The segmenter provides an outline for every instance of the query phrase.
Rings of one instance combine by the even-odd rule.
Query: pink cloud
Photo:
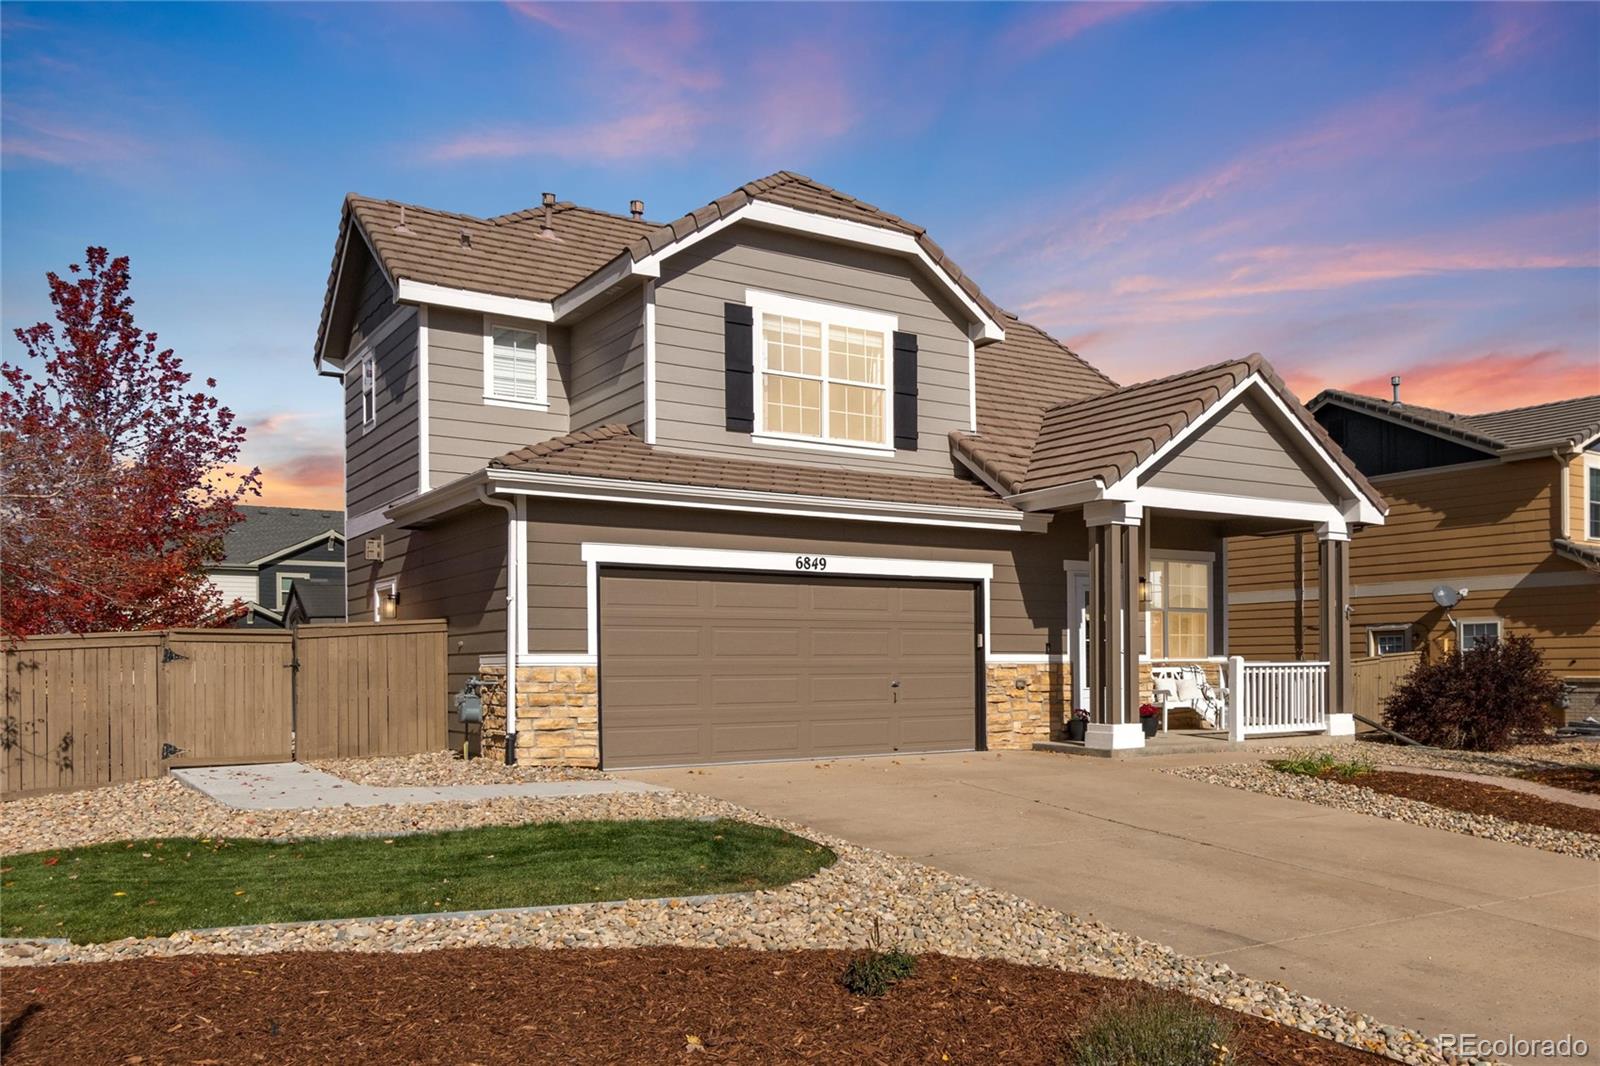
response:
[[[10,159],[21,159],[67,167],[85,167],[149,160],[155,153],[152,145],[124,132],[84,125],[68,117],[17,104],[8,100],[3,107],[4,135],[4,155]]]
[[[424,156],[436,162],[545,156],[566,159],[612,162],[654,157],[679,155],[695,147],[706,116],[685,103],[668,102],[645,112],[592,122],[550,127],[510,127],[478,131],[453,137],[424,150]]]
[[[1000,37],[1000,50],[1009,62],[1033,57],[1049,49],[1073,40],[1095,28],[1138,13],[1154,5],[1131,0],[1127,2],[1079,2],[1031,5]]]
[[[1390,391],[1389,374],[1398,373],[1403,377],[1402,397],[1409,402],[1461,413],[1477,413],[1553,401],[1600,392],[1600,368],[1592,357],[1586,358],[1558,348],[1525,352],[1490,351],[1474,355],[1454,354],[1396,367],[1387,372],[1349,379],[1308,370],[1287,373],[1286,381],[1304,399],[1327,387],[1336,387],[1368,395],[1387,397]]]
[[[702,54],[706,33],[698,7],[674,3],[636,4],[594,3],[590,4],[514,2],[509,5],[513,11],[552,30],[579,39],[595,56],[595,68],[614,78],[618,66],[658,86],[676,90],[705,91],[717,88],[723,83],[717,65]]]

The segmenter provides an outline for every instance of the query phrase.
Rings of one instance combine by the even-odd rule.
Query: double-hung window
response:
[[[893,316],[751,292],[748,299],[754,311],[758,380],[756,437],[866,448],[892,447],[892,344],[897,321]]]
[[[494,403],[533,407],[546,406],[546,370],[542,335],[539,329],[490,320],[485,321],[484,398]]]
[[[1149,625],[1149,654],[1151,658],[1202,659],[1209,655],[1210,635],[1210,562],[1169,559],[1151,559],[1145,587]]]
[[[375,356],[369,351],[359,359],[359,367],[361,403],[361,422],[364,433],[375,424],[377,411],[376,374]]]
[[[1499,642],[1501,635],[1501,622],[1497,619],[1481,619],[1459,621],[1459,645],[1462,652],[1468,652],[1479,646]]]
[[[1585,534],[1587,539],[1600,541],[1600,456],[1592,456],[1586,459],[1586,486],[1587,492],[1585,522]]]

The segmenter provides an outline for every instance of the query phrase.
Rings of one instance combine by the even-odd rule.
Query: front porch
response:
[[[1144,744],[1135,748],[1091,748],[1084,743],[1067,740],[1033,743],[1033,750],[1105,758],[1131,758],[1161,756],[1186,756],[1242,752],[1265,747],[1324,747],[1343,743],[1351,738],[1326,733],[1275,735],[1262,735],[1235,741],[1224,731],[1205,729],[1174,729],[1146,739]]]

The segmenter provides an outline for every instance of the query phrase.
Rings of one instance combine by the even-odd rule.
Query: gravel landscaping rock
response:
[[[536,800],[516,799],[422,806],[254,812],[226,809],[167,779],[18,801],[0,807],[0,847],[6,854],[119,839],[173,835],[283,839],[366,833],[397,833],[588,818],[727,817],[785,829],[833,848],[839,861],[809,879],[777,889],[705,899],[584,904],[535,912],[334,921],[194,932],[92,945],[31,942],[0,947],[0,966],[14,967],[163,955],[250,954],[280,951],[412,952],[471,946],[532,947],[690,946],[777,949],[868,947],[879,924],[885,940],[911,951],[1003,960],[1104,976],[1138,979],[1409,1063],[1447,1062],[1416,1033],[1294,993],[1281,985],[1243,977],[1225,964],[1182,956],[1171,949],[911,861],[899,859],[711,798],[675,792]]]
[[[1381,766],[1431,768],[1510,776],[1525,770],[1566,765],[1600,766],[1600,743],[1568,742],[1517,745],[1499,752],[1488,753],[1453,751],[1444,749],[1362,741],[1326,749],[1338,757],[1361,756]],[[1279,757],[1290,752],[1287,748],[1263,749],[1262,754]]]
[[[309,765],[357,784],[381,787],[405,787],[536,783],[579,780],[610,780],[613,776],[598,770],[521,764],[509,766],[498,760],[486,758],[463,759],[455,752],[442,751],[406,756],[314,761]]]
[[[1186,778],[1284,798],[1295,799],[1369,815],[1600,861],[1600,836],[1509,821],[1493,816],[1452,810],[1408,798],[1377,792],[1359,785],[1282,772],[1264,763],[1240,763],[1210,766],[1167,767],[1163,772]],[[1338,749],[1331,749],[1338,758],[1349,754]]]

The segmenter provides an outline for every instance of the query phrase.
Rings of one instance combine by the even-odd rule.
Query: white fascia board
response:
[[[969,336],[984,343],[1004,340],[1004,328],[967,294],[943,268],[933,261],[912,235],[882,227],[826,216],[757,199],[706,226],[701,227],[638,261],[623,258],[574,288],[555,301],[561,318],[567,316],[629,276],[659,278],[664,260],[737,223],[745,221],[850,244],[887,251],[918,260],[969,314],[974,326]]]
[[[1257,373],[1253,372],[1227,392],[1199,418],[1192,422],[1121,479],[1106,489],[1106,497],[1148,502],[1145,497],[1150,490],[1139,486],[1139,479],[1168,455],[1181,449],[1188,440],[1217,418],[1238,398],[1248,391],[1255,390],[1279,413],[1280,417],[1319,460],[1323,469],[1335,479],[1355,505],[1352,509],[1335,508],[1355,523],[1373,525],[1383,525],[1384,514],[1348,476],[1288,407],[1284,400]],[[1263,517],[1278,517],[1263,513]]]
[[[554,300],[552,304],[554,321],[561,321],[594,300],[607,294],[615,287],[635,277],[652,280],[660,277],[659,262],[648,266],[635,262],[626,252]]]
[[[483,471],[473,475],[467,475],[421,494],[413,493],[366,514],[378,516],[378,521],[367,528],[392,522],[407,528],[478,499],[477,489],[487,483]]]
[[[787,494],[652,482],[615,480],[564,474],[495,469],[486,472],[490,484],[496,493],[779,515],[814,518],[881,522],[895,524],[1015,531],[1024,528],[1025,516],[1019,512]]]
[[[430,443],[430,411],[429,312],[428,305],[424,304],[417,309],[418,380],[418,430],[419,452],[418,493],[426,493],[430,488],[430,468],[431,464]]]
[[[1047,511],[1077,506],[1106,496],[1106,490],[1099,478],[1086,481],[1020,493],[1005,497],[1008,503],[1026,511]]]
[[[1137,503],[1140,507],[1189,512],[1227,517],[1257,517],[1327,525],[1334,532],[1344,532],[1347,527],[1347,516],[1341,507],[1332,503],[1321,504],[1161,488],[1145,487],[1137,491]]]
[[[341,542],[345,541],[345,533],[337,528],[331,527],[298,543],[278,549],[267,555],[244,564],[230,564],[252,567],[258,567],[270,564],[273,561],[282,557],[326,541],[331,537]]]
[[[359,236],[366,245],[370,256],[392,291],[396,291],[394,280],[388,272],[381,258],[377,255],[369,238],[352,211],[348,220],[349,229]],[[327,305],[330,325],[334,309],[337,305],[340,284],[344,270],[344,266],[350,243],[350,237],[348,233],[340,246],[339,259],[333,278],[333,294]],[[323,373],[324,351],[331,333],[324,329],[315,360],[319,373]],[[342,375],[343,371],[342,359],[336,367]],[[335,365],[328,359],[329,365]]]
[[[551,302],[517,298],[420,282],[403,278],[396,285],[397,301],[408,303],[429,304],[539,322],[551,322],[555,318]]]

